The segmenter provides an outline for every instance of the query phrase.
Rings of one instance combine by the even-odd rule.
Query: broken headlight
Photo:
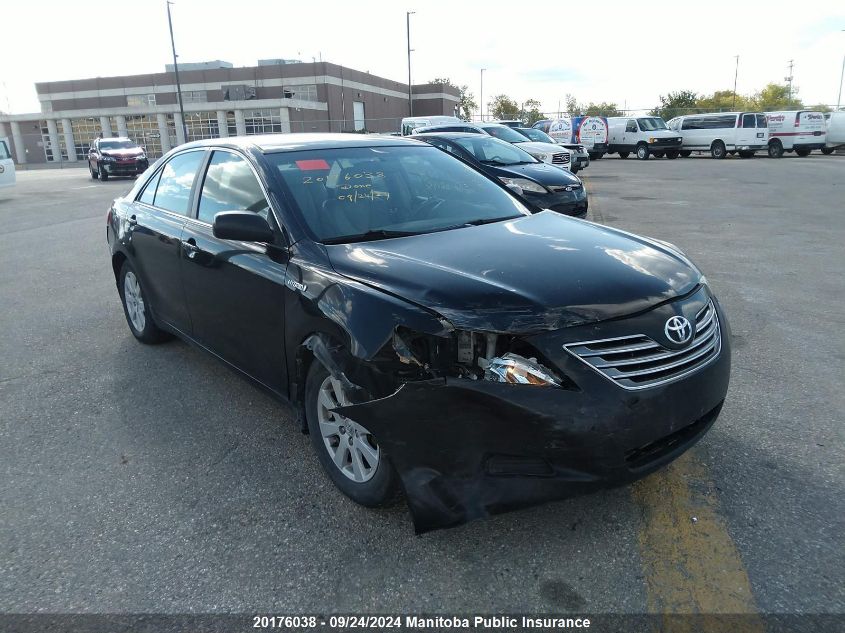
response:
[[[485,369],[485,379],[497,382],[543,386],[561,387],[561,382],[552,372],[538,363],[533,359],[529,359],[513,353],[507,353],[502,356],[490,359]]]

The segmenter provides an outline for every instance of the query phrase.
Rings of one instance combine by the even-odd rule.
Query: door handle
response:
[[[200,250],[196,243],[195,238],[190,238],[187,240],[182,240],[183,247],[186,254],[189,259],[194,259]]]
[[[136,215],[133,214],[128,220],[127,223],[130,227],[135,227],[137,224],[137,220]]]

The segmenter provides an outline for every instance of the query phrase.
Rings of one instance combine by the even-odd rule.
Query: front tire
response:
[[[811,151],[812,150],[804,149],[798,149],[796,150],[795,150],[797,155],[800,157],[805,157],[810,155]]]
[[[99,163],[97,165],[97,172],[100,180],[103,181],[107,181],[109,177],[107,173],[101,167]]]
[[[665,155],[665,151],[656,151],[653,153],[656,158],[663,158]]]
[[[643,144],[639,144],[636,149],[636,155],[639,160],[647,160],[650,155],[650,151],[647,145]]]
[[[691,150],[680,150],[680,152],[679,153],[681,157],[687,158],[691,156],[692,152]]]
[[[665,155],[667,159],[674,160],[672,159],[677,159],[679,155],[679,151],[677,150],[668,150]]]
[[[771,158],[781,158],[784,152],[783,147],[779,140],[774,140],[769,143],[768,148],[768,156]]]
[[[153,320],[148,299],[135,270],[128,261],[124,262],[118,277],[118,288],[127,322],[132,333],[139,341],[148,344],[158,343],[168,339],[170,335],[160,329]]]
[[[830,155],[834,153],[834,148],[830,147],[823,147],[825,148],[821,148],[821,150],[822,154],[826,155]]]
[[[711,154],[712,158],[720,160],[725,158],[727,153],[726,148],[723,142],[719,140],[714,141],[711,147]]]
[[[368,507],[384,507],[396,501],[400,494],[399,478],[384,452],[375,439],[363,425],[330,410],[351,403],[341,382],[332,376],[316,358],[309,368],[305,386],[305,412],[310,438],[318,459],[329,478],[343,493],[358,504]]]
[[[98,175],[89,162],[89,172],[92,179],[96,180],[98,177]]]

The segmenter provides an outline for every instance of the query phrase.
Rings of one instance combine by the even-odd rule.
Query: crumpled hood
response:
[[[527,334],[608,319],[638,312],[691,291],[700,282],[701,274],[688,260],[668,247],[618,231],[547,211],[507,221],[428,234],[363,243],[332,245],[325,247],[336,272],[435,311],[461,329]]]

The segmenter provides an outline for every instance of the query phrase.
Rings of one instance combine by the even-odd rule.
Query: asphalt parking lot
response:
[[[131,181],[92,182],[84,169],[22,171],[13,189],[0,190],[0,407],[0,612],[171,612],[616,612],[835,613],[845,612],[845,445],[843,384],[845,291],[845,156],[804,158],[624,160],[606,157],[582,172],[591,195],[591,220],[673,242],[702,267],[731,319],[734,356],[731,389],[721,418],[703,441],[673,466],[633,486],[520,511],[417,537],[404,506],[376,512],[355,506],[324,477],[306,437],[300,434],[289,410],[199,351],[178,341],[151,347],[136,343],[126,326],[108,259],[104,222],[109,201],[130,188]]]

